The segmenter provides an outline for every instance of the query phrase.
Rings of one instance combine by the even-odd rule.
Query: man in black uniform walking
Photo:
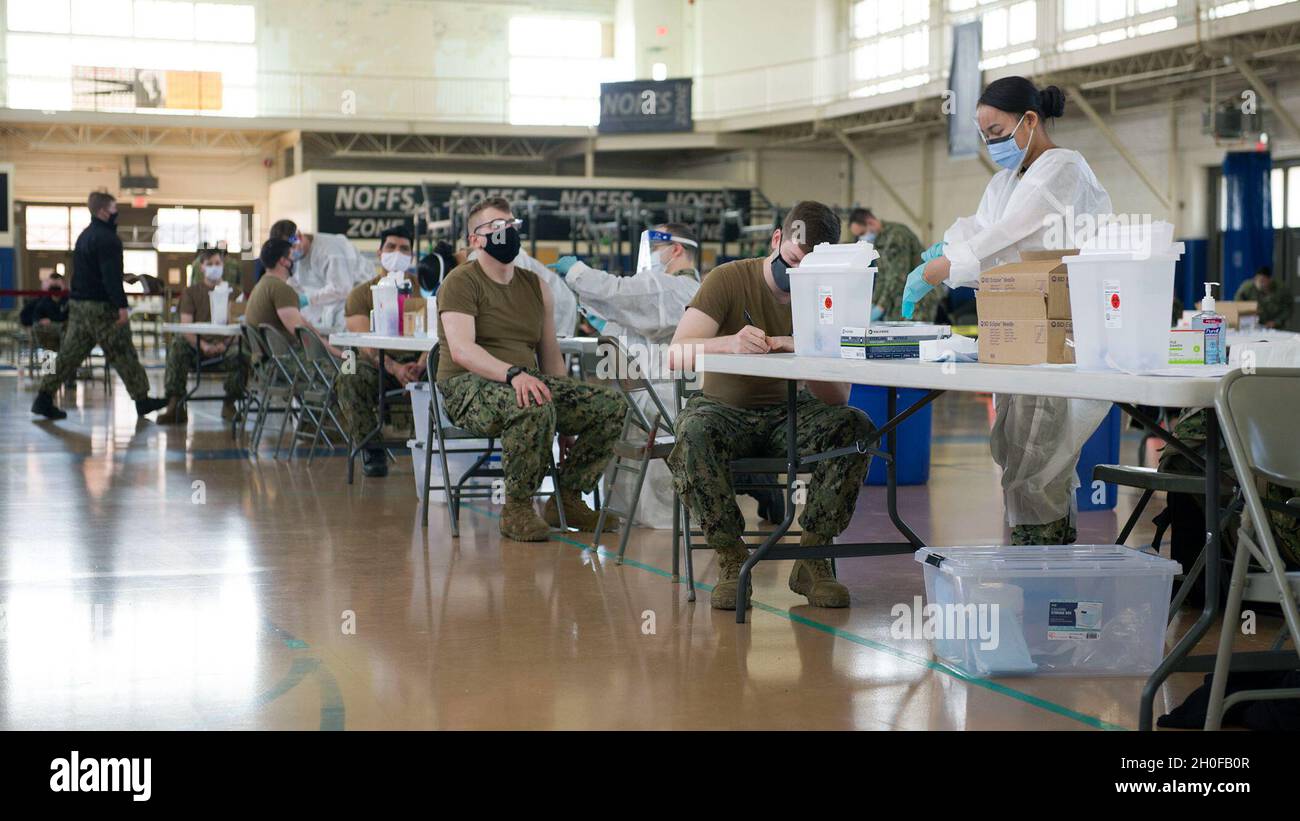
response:
[[[93,219],[79,236],[74,249],[69,318],[54,372],[43,379],[31,411],[51,419],[63,419],[68,415],[54,404],[53,395],[58,386],[71,378],[94,347],[98,345],[124,382],[140,416],[167,406],[165,398],[150,398],[147,376],[137,357],[130,334],[127,302],[123,288],[123,246],[116,232],[117,206],[115,198],[104,192],[91,192],[86,203]]]

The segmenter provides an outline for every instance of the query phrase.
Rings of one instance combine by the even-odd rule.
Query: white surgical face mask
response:
[[[667,271],[667,263],[664,253],[651,255],[651,266],[650,270],[654,273],[659,274],[665,274]],[[671,255],[671,248],[666,252]]]
[[[398,251],[382,253],[380,259],[381,266],[386,272],[393,273],[405,273],[411,265],[412,259],[410,255]]]
[[[216,281],[222,279],[224,268],[220,265],[212,265],[208,266],[203,266],[204,275],[208,281]]]

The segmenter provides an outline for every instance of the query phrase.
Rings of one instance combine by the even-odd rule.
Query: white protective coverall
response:
[[[300,294],[308,297],[309,303],[302,311],[303,316],[324,334],[341,331],[345,328],[344,303],[348,294],[356,285],[373,277],[376,271],[372,261],[368,261],[345,235],[318,233],[312,236],[310,249],[306,255],[295,263],[293,274],[289,282]]]
[[[569,289],[565,286],[557,273],[521,250],[513,263],[517,267],[523,268],[537,274],[549,287],[553,296],[553,315],[557,337],[562,338],[572,337],[575,333],[577,320],[577,299]],[[477,258],[479,249],[473,249],[467,259],[471,262]]]
[[[667,360],[653,345],[668,345],[685,310],[700,288],[698,273],[693,268],[666,275],[645,269],[632,276],[616,276],[576,262],[564,280],[584,306],[608,321],[602,334],[618,338],[631,357],[643,358],[649,364],[661,364]],[[662,459],[650,462],[637,511],[635,524],[660,529],[672,528],[673,498],[672,476]],[[676,412],[674,379],[654,379],[654,390],[667,410]],[[614,502],[619,509],[628,510],[633,484],[627,475],[617,484]],[[636,399],[651,420],[657,412],[651,400],[642,393]]]
[[[1021,252],[1046,249],[1045,241],[1060,239],[1072,247],[1082,215],[1091,215],[1090,226],[1112,212],[1111,200],[1082,156],[1077,151],[1055,148],[1042,153],[1021,176],[1012,170],[1001,169],[988,184],[975,215],[958,219],[944,234],[944,256],[950,260],[949,286],[977,286],[980,273],[996,266],[1019,261]],[[1079,485],[1075,470],[1082,447],[1110,410],[1111,402],[1016,395],[995,396],[996,416],[990,439],[992,455],[1001,468],[1007,522],[1010,526],[1047,524],[1069,516],[1073,524],[1076,512],[1074,491]]]

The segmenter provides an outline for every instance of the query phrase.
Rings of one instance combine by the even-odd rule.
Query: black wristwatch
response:
[[[512,384],[513,379],[520,374],[525,372],[524,368],[516,365],[509,368],[506,373],[505,378],[505,383],[509,385]]]

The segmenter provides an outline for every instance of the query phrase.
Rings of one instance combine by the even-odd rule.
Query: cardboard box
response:
[[[1244,301],[1216,300],[1216,312],[1225,317],[1225,323],[1228,328],[1236,330],[1241,328],[1241,321],[1243,317],[1252,316],[1257,316],[1258,306],[1257,301]],[[1197,313],[1201,310],[1201,303],[1197,301]]]
[[[1047,301],[1039,291],[986,291],[981,290],[977,297],[979,321],[978,355],[980,363],[1022,365],[1045,364],[1069,364],[1074,362],[1074,349],[1066,342],[1073,342],[1072,320],[1046,317]]]
[[[1168,365],[1197,365],[1205,363],[1204,331],[1187,329],[1171,329],[1169,333],[1169,346]]]
[[[408,297],[405,301],[403,307],[402,336],[412,337],[425,336],[426,309],[426,300],[421,297]]]
[[[1071,319],[1067,266],[1061,261],[1062,257],[1078,253],[1073,250],[1058,251],[1033,251],[1024,253],[1020,262],[995,267],[981,274],[979,288],[980,292],[1037,292],[1046,299],[1046,319]],[[996,315],[989,318],[1003,318]]]

